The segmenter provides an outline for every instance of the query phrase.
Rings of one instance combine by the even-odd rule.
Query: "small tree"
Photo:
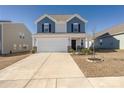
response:
[[[96,26],[92,32],[94,34],[92,35],[93,37],[92,36],[93,42],[93,58],[94,60],[96,56],[95,55],[95,34]]]
[[[93,43],[92,44],[93,54],[91,58],[88,58],[88,61],[91,62],[101,62],[102,60],[101,59],[96,57],[95,52],[95,44],[96,38],[95,34],[96,26],[95,29],[91,32],[93,33],[92,37]]]

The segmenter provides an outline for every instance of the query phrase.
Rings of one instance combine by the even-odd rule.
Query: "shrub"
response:
[[[83,48],[82,50],[81,48],[81,54],[83,54],[87,55],[92,54],[92,50],[87,48]]]
[[[32,53],[36,53],[37,51],[37,47],[33,47],[32,49]]]
[[[75,54],[75,50],[71,48],[70,49],[69,47],[68,52],[71,53]]]
[[[80,52],[81,50],[81,46],[77,46],[77,52]]]

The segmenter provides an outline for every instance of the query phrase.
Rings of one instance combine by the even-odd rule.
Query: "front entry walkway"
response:
[[[39,54],[34,54],[12,65],[0,71],[0,87],[24,87],[43,88],[47,87],[51,88],[74,87],[92,87],[89,81],[85,78],[83,73],[80,70],[72,58],[68,53],[37,53]]]

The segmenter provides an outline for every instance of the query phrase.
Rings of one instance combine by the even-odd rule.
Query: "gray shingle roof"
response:
[[[100,32],[96,33],[95,37],[98,37],[107,33],[110,35],[112,35],[124,33],[124,23],[122,24],[116,25],[107,29],[104,30]]]
[[[35,21],[35,23],[39,22],[42,18],[46,17],[50,17],[52,19],[57,22],[65,22],[74,17],[77,17],[85,22],[89,22],[80,16],[81,15],[75,14],[45,14],[41,16]]]
[[[74,15],[48,15],[53,18],[57,21],[66,21]]]

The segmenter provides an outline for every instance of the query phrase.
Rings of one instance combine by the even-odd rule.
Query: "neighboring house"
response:
[[[6,54],[18,52],[30,51],[32,47],[32,35],[25,25],[22,23],[14,23],[10,21],[0,21],[0,54]]]
[[[112,27],[100,32],[96,33],[95,38],[96,36],[95,46],[96,48],[107,49],[124,49],[124,24],[119,24],[121,25],[117,25]]]
[[[78,14],[70,15],[49,15],[45,14],[37,19],[35,23],[37,24],[37,34],[36,34],[33,36],[34,40],[34,46],[37,46],[37,51],[40,52],[67,52],[68,50],[68,48],[74,48],[72,49],[76,50],[80,47],[85,47],[85,28],[87,21],[79,15]]]
[[[85,45],[86,47],[84,48],[92,48],[93,46],[93,36],[89,34],[86,35]]]

